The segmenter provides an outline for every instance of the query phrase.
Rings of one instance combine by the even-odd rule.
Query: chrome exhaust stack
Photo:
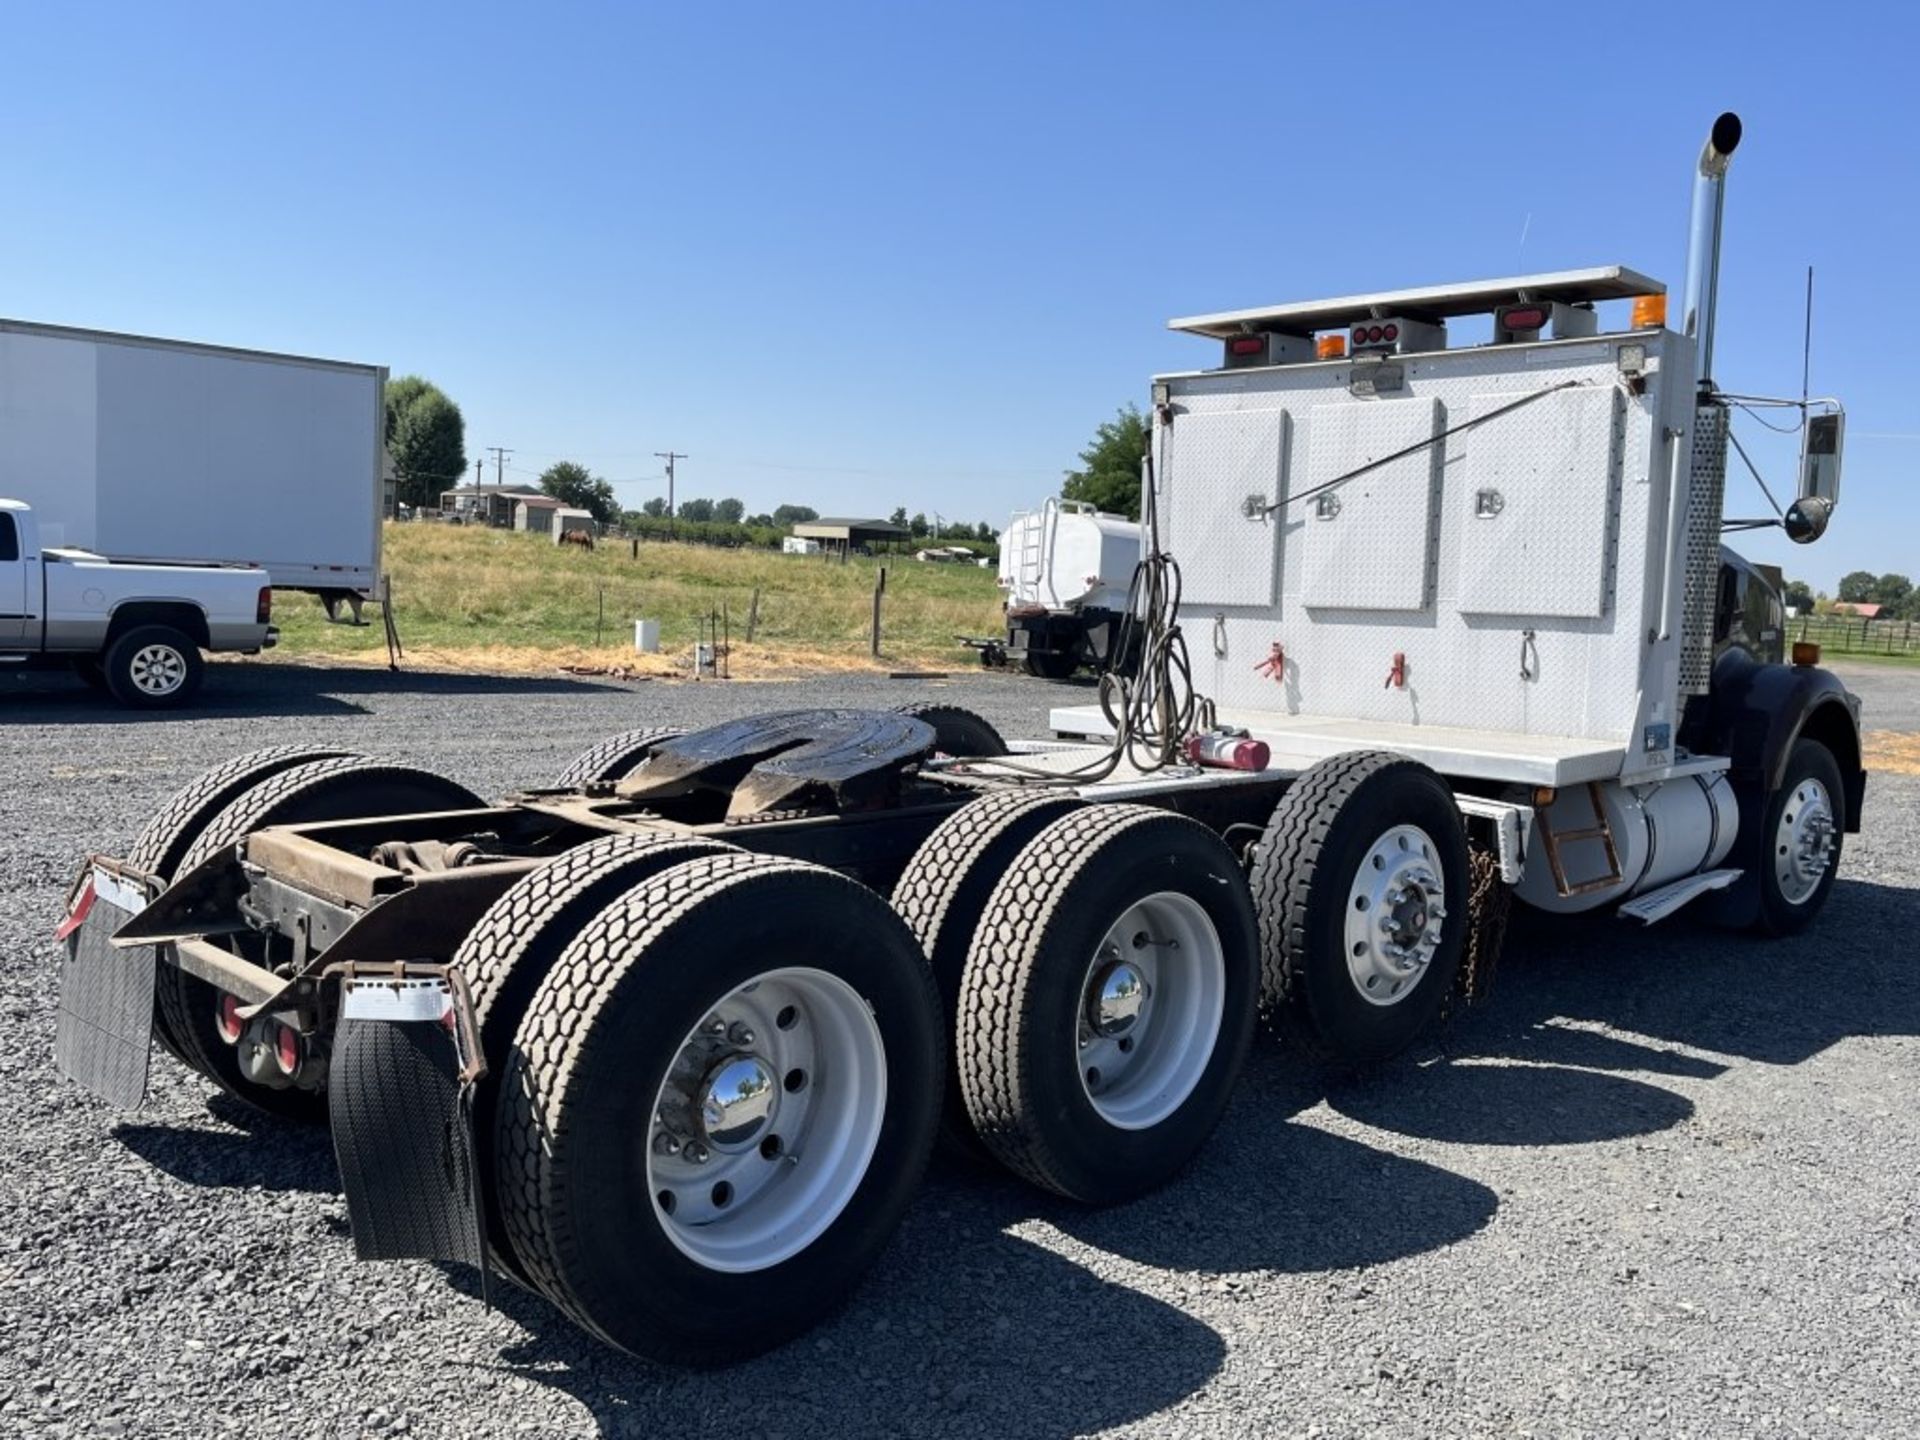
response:
[[[1742,138],[1742,124],[1736,113],[1724,112],[1715,120],[1699,159],[1692,204],[1690,244],[1683,315],[1683,332],[1696,340],[1698,384],[1702,392],[1714,389],[1711,374],[1721,248],[1725,177],[1734,151]]]

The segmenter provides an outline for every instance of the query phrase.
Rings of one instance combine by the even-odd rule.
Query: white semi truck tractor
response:
[[[1082,1205],[1118,1204],[1175,1179],[1221,1119],[1260,1019],[1296,1052],[1356,1066],[1391,1057],[1491,974],[1508,902],[1622,916],[1621,940],[1691,902],[1764,936],[1800,931],[1821,912],[1864,796],[1857,701],[1806,652],[1783,655],[1779,595],[1720,544],[1730,405],[1711,372],[1721,189],[1740,125],[1721,116],[1701,157],[1688,301],[1668,317],[1660,282],[1618,266],[1239,310],[1175,323],[1222,347],[1222,364],[1156,379],[1138,561],[1122,621],[1137,661],[1102,678],[1095,702],[1052,711],[1054,737],[1010,742],[960,708],[763,714],[687,735],[656,728],[609,737],[550,780],[491,804],[430,773],[335,752],[288,748],[238,757],[175,797],[123,857],[88,856],[69,892],[56,1055],[67,1074],[120,1107],[143,1099],[152,1041],[244,1104],[331,1124],[358,1255],[462,1259],[538,1292],[607,1343],[672,1363],[725,1362],[792,1338],[844,1298],[898,1224],[936,1140]],[[1800,497],[1777,521],[1801,541],[1823,529],[1838,493],[1840,408],[1789,401],[1804,436]],[[1489,316],[1492,343],[1450,344],[1450,323]]]

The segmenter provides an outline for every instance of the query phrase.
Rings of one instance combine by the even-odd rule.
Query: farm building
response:
[[[842,554],[875,543],[899,541],[910,537],[908,528],[884,520],[824,517],[816,520],[794,524],[792,534],[795,538],[817,540],[823,550],[836,551]]]
[[[546,513],[548,517],[544,527],[552,536],[556,544],[561,543],[566,534],[578,532],[593,537],[599,533],[599,526],[592,513],[583,509],[561,506],[557,506]]]
[[[1836,602],[1832,607],[1833,614],[1866,620],[1880,619],[1884,608],[1880,603],[1858,602]]]
[[[554,534],[556,514],[567,509],[563,501],[548,495],[539,494],[516,499],[513,504],[512,528],[519,531],[546,534]]]
[[[468,485],[441,492],[440,511],[444,519],[503,528],[515,525],[515,502],[525,498],[548,499],[537,487],[521,485]]]

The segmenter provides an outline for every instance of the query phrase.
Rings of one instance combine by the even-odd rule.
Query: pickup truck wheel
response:
[[[131,628],[112,642],[103,656],[106,687],[117,702],[132,708],[163,708],[182,704],[197,692],[204,676],[204,663],[197,647],[187,636],[169,626],[149,625]]]
[[[302,763],[345,756],[349,752],[301,746],[280,746],[250,752],[207,771],[172,796],[141,830],[127,854],[128,864],[170,885],[177,876],[184,855],[214,818],[243,793],[273,775]],[[165,1050],[184,1063],[188,1063],[180,1041],[176,1039],[156,997],[153,1034]]]
[[[1142,806],[1100,803],[1057,818],[1017,856],[986,906],[967,959],[956,1024],[961,1087],[976,1133],[1001,1162],[1031,1183],[1085,1204],[1118,1204],[1162,1185],[1184,1168],[1219,1123],[1250,1045],[1259,992],[1258,926],[1239,864],[1220,836],[1193,819]]]
[[[966,960],[987,903],[1019,853],[1050,823],[1084,804],[1075,797],[1017,792],[992,792],[966,804],[940,824],[914,854],[893,890],[892,903],[924,948],[939,987],[950,1030],[957,1015]],[[954,1157],[985,1163],[994,1158],[974,1132],[961,1087],[956,1048],[955,1063],[949,1064],[941,1129],[941,1148]]]
[[[229,996],[201,978],[164,961],[156,972],[156,1003],[185,1063],[249,1107],[282,1118],[321,1123],[327,1117],[324,1090],[325,1054],[305,1039],[283,1037],[272,1022],[240,1025]],[[484,802],[460,785],[422,770],[352,758],[333,758],[298,764],[273,774],[237,795],[207,823],[181,856],[178,869],[181,874],[258,830],[272,826],[425,811],[479,807]]]
[[[878,896],[840,875],[793,860],[735,853],[692,860],[666,870],[585,924],[541,984],[515,1038],[502,1081],[496,1145],[499,1201],[516,1250],[541,1290],[580,1325],[626,1351],[669,1364],[719,1364],[744,1358],[791,1338],[838,1305],[891,1237],[925,1168],[937,1122],[942,1043],[934,982],[912,936]]]
[[[552,784],[557,788],[579,788],[593,783],[618,781],[635,769],[660,745],[686,734],[682,729],[666,727],[644,727],[616,734],[582,752],[559,773]]]
[[[1459,972],[1468,924],[1469,855],[1463,822],[1447,784],[1427,766],[1393,753],[1360,751],[1328,758],[1306,769],[1276,804],[1254,856],[1249,877],[1259,914],[1264,960],[1263,1008],[1271,1027],[1316,1058],[1352,1064],[1378,1063],[1401,1050],[1435,1019]]]

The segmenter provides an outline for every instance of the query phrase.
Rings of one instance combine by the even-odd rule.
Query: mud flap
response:
[[[465,987],[442,970],[427,978],[420,966],[405,978],[349,977],[342,984],[341,1014],[329,1069],[330,1122],[358,1259],[429,1258],[466,1262],[480,1269],[483,1297],[488,1287],[487,1249],[474,1139],[473,1094],[479,1071],[468,1043],[474,1035]]]
[[[61,967],[55,1057],[59,1071],[110,1104],[125,1110],[138,1109],[147,1091],[152,1034],[156,955],[154,946],[113,948],[110,937],[146,904],[146,897],[133,884],[96,866],[84,874],[57,935],[66,949]]]

